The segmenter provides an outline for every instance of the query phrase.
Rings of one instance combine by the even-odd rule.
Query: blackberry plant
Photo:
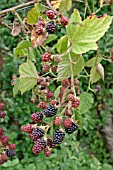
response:
[[[19,77],[14,76],[12,82],[14,98],[20,91],[22,94],[32,89],[32,96],[31,101],[35,103],[37,108],[37,112],[31,115],[32,124],[23,125],[21,128],[22,131],[28,133],[29,138],[33,140],[34,144],[31,151],[35,154],[38,154],[44,151],[44,155],[48,157],[52,154],[52,150],[57,144],[61,144],[65,137],[66,133],[71,134],[81,126],[82,114],[86,113],[91,107],[94,101],[92,93],[95,93],[95,89],[93,88],[93,84],[96,84],[101,77],[104,81],[104,69],[101,63],[104,60],[112,61],[113,50],[111,50],[110,55],[108,59],[100,52],[99,41],[108,30],[112,22],[112,17],[106,14],[98,17],[98,13],[105,4],[104,1],[101,1],[99,10],[95,11],[92,12],[88,4],[84,1],[85,5],[88,7],[89,15],[84,14],[84,19],[80,16],[80,12],[75,8],[68,19],[65,15],[65,11],[71,9],[72,1],[60,0],[57,5],[52,2],[46,1],[48,4],[43,4],[33,1],[35,4],[32,10],[28,12],[25,20],[23,21],[20,17],[17,11],[13,8],[9,10],[1,11],[0,15],[9,12],[14,12],[20,23],[20,31],[16,32],[16,35],[20,36],[22,40],[18,44],[14,51],[14,56],[24,58],[19,68]],[[0,129],[1,138],[0,140],[1,144],[7,147],[5,152],[6,156],[13,156],[15,153],[12,148],[16,148],[13,146],[8,146],[9,137],[4,136],[4,132]],[[95,54],[88,62],[84,54],[91,50],[96,50]],[[82,79],[87,78],[89,82],[83,92],[81,77]],[[0,118],[5,117],[5,112],[0,111]],[[11,34],[15,36],[14,32],[18,29],[14,27]],[[1,111],[4,106],[1,103],[0,107]],[[37,70],[36,64],[42,69]],[[62,36],[59,38],[60,33],[63,32]],[[4,155],[0,155],[6,160]],[[112,5],[110,1],[108,5]],[[67,5],[61,5],[65,3]],[[23,33],[26,35],[23,37]]]

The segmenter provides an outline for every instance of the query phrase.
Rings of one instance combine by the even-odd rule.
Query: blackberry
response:
[[[44,139],[36,139],[38,140],[34,142],[34,147],[33,145],[32,151],[34,154],[38,154],[46,147],[47,143]]]
[[[54,106],[50,105],[44,110],[44,115],[47,117],[51,117],[55,115],[56,115],[57,111],[57,110]]]
[[[58,129],[57,131],[56,129],[53,135],[53,140],[54,144],[61,144],[65,136],[65,133],[61,130]]]
[[[16,148],[16,144],[10,144],[8,145],[9,149],[14,150]]]
[[[80,99],[76,98],[75,97],[75,101],[72,101],[72,107],[77,108],[80,104]]]
[[[9,137],[7,136],[3,136],[0,138],[0,141],[4,147],[5,146],[7,145],[9,141]]]
[[[31,118],[35,123],[39,123],[42,122],[43,118],[43,114],[40,112],[35,112],[37,113],[33,113],[31,116]]]
[[[68,97],[69,102],[70,101],[74,101],[75,99],[73,94],[69,94]]]
[[[53,121],[53,122],[56,126],[60,126],[62,123],[62,118],[60,117],[55,117]]]
[[[56,31],[58,27],[57,26],[54,22],[55,21],[51,21],[47,23],[46,30],[49,34],[54,34]]]
[[[73,121],[70,127],[65,129],[66,133],[71,134],[76,130],[78,129],[78,127]]]
[[[68,23],[68,18],[63,16],[62,15],[60,22],[62,26],[66,26]]]
[[[42,68],[43,71],[47,73],[47,71],[48,73],[50,69],[50,65],[48,64],[44,64]]]
[[[1,111],[4,107],[4,103],[2,103],[4,102],[0,103],[0,109]]]
[[[34,124],[33,126],[33,124],[29,124],[25,126],[21,126],[21,131],[25,132],[30,133],[32,132]]]
[[[43,33],[43,29],[44,28],[40,27],[38,28],[37,28],[35,32],[37,36],[38,35],[41,35]]]
[[[40,102],[39,105],[40,108],[45,109],[46,107],[46,102]]]
[[[3,153],[0,158],[3,162],[7,162],[8,158],[6,154],[7,153]]]
[[[39,76],[41,76],[45,74],[42,70],[39,70],[38,73]]]
[[[44,134],[44,130],[43,130],[40,128],[34,128],[32,132],[31,137],[34,141],[35,140],[38,138],[42,137]]]
[[[6,149],[6,155],[9,157],[17,155],[16,154],[16,152],[15,151],[10,149]]]
[[[69,128],[71,126],[72,122],[73,121],[69,118],[66,118],[63,123],[63,125],[65,128]]]
[[[52,149],[45,148],[44,150],[44,154],[47,158],[48,157],[52,154]]]
[[[47,62],[49,62],[51,58],[51,54],[47,52],[43,54],[42,57],[42,61]]]
[[[4,118],[6,115],[6,113],[2,111],[0,111],[0,118]]]
[[[49,19],[53,19],[55,15],[54,11],[50,10],[46,12],[46,14]]]
[[[54,144],[52,139],[50,138],[47,139],[47,144],[49,147],[50,148],[55,148],[55,144]]]

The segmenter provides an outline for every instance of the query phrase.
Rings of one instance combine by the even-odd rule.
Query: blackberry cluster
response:
[[[72,122],[71,126],[69,128],[65,128],[66,133],[71,134],[76,130],[78,129],[78,125],[73,122]]]
[[[54,144],[61,144],[65,136],[65,133],[61,130],[58,129],[57,131],[56,129],[53,135],[53,140]]]
[[[0,127],[0,165],[1,165],[6,162],[8,161],[8,157],[15,156],[16,154],[17,153],[13,150],[17,147],[16,146],[15,144],[8,144],[8,143],[10,139],[8,136],[5,136],[5,133],[2,127]],[[4,103],[0,103],[0,118],[4,118],[6,114],[3,110],[4,106]]]
[[[57,111],[57,110],[53,105],[49,105],[44,111],[44,115],[47,117],[51,117],[55,115],[56,115]]]
[[[55,21],[51,21],[47,23],[46,27],[46,31],[50,34],[54,34],[57,30],[58,26],[53,22]]]

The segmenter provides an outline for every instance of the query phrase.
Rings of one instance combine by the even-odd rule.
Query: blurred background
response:
[[[49,170],[107,170],[113,170],[113,64],[106,61],[102,62],[105,69],[105,80],[104,82],[100,80],[97,84],[101,86],[101,92],[94,94],[94,98],[95,102],[91,110],[82,116],[83,119],[81,128],[69,136],[67,135],[63,143],[54,150],[52,155],[48,158],[44,157],[43,153],[37,156],[33,155],[31,149],[33,144],[31,140],[28,138],[27,134],[20,131],[21,126],[31,122],[30,118],[30,114],[36,111],[36,105],[30,101],[31,96],[31,92],[25,93],[22,97],[19,93],[14,99],[13,94],[13,88],[11,84],[12,77],[14,74],[18,76],[18,66],[22,61],[18,59],[13,56],[13,48],[15,48],[20,40],[18,36],[15,37],[11,36],[11,30],[8,28],[0,24],[0,93],[2,100],[5,104],[5,109],[7,112],[7,116],[0,122],[0,126],[4,129],[6,133],[10,138],[10,143],[16,143],[17,146],[16,151],[17,154],[16,157],[11,159],[6,163],[0,166],[0,170]],[[110,55],[110,50],[113,45],[113,23],[109,30],[106,34],[100,41],[100,49],[102,54],[109,57]],[[24,2],[28,2],[29,1],[15,0],[0,0],[0,10],[12,7]],[[84,3],[75,1],[73,1],[73,6],[71,10],[65,15],[69,16],[72,12],[75,7],[80,11],[82,17],[84,16],[84,12],[85,8]],[[3,22],[8,24],[11,28],[15,18],[13,14],[9,13],[4,17]],[[107,12],[109,15],[113,15],[113,6],[102,7],[102,10],[97,14],[99,16]],[[92,10],[94,6],[96,11],[99,7],[99,0],[89,0],[89,4]],[[29,10],[33,7],[32,5],[29,7],[18,11],[21,17],[25,18],[28,10]],[[91,51],[84,55],[86,61],[94,56],[95,56],[95,52]],[[81,79],[80,86],[82,91],[86,87],[87,83],[86,79]],[[66,32],[63,30],[59,35],[59,37]],[[95,88],[94,84],[91,88]]]

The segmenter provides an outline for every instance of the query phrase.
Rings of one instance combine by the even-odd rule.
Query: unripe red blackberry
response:
[[[65,136],[65,134],[63,130],[59,129],[57,130],[55,130],[53,136],[53,140],[54,144],[61,144]]]
[[[43,118],[43,114],[40,112],[35,112],[37,113],[33,113],[31,116],[31,118],[35,123],[39,123],[42,122]]]
[[[110,51],[111,54],[113,54],[113,46]]]
[[[6,149],[6,155],[9,157],[17,155],[16,154],[16,152],[15,151],[10,149]]]
[[[53,105],[57,104],[56,103],[56,101],[55,100],[51,100],[50,104]]]
[[[47,99],[50,99],[54,97],[54,94],[49,90],[48,89],[46,95]]]
[[[54,106],[50,105],[44,110],[44,115],[47,117],[51,117],[55,115],[56,115],[57,111],[57,110]]]
[[[2,103],[4,102],[0,103],[0,109],[1,111],[4,107],[4,103]]]
[[[16,144],[10,144],[8,145],[9,149],[14,150],[16,148]]]
[[[46,27],[46,31],[50,34],[54,34],[57,30],[58,27],[57,26],[54,22],[55,21],[51,21],[47,23]]]
[[[80,99],[76,98],[75,97],[75,101],[72,101],[72,107],[77,108],[80,104]]]
[[[6,154],[7,153],[3,153],[0,158],[3,162],[7,162],[8,158]]]
[[[44,154],[47,158],[48,157],[52,154],[52,149],[45,148],[44,150]]]
[[[113,63],[113,54],[110,58]]]
[[[79,82],[76,78],[74,81],[75,86],[76,85],[80,84],[79,83]]]
[[[60,22],[62,26],[66,26],[68,23],[68,18],[64,16],[62,16],[60,20]]]
[[[40,102],[39,105],[40,108],[45,109],[46,107],[46,102]]]
[[[40,27],[38,28],[37,28],[35,32],[37,36],[38,35],[41,35],[43,33],[43,29],[44,28]]]
[[[44,132],[45,131],[40,128],[34,128],[31,135],[32,140],[36,140],[38,138],[43,137],[44,133]]]
[[[47,71],[48,73],[50,69],[50,65],[48,64],[44,64],[42,68],[43,71],[47,73]]]
[[[46,16],[50,19],[52,19],[56,16],[55,15],[54,11],[50,10],[46,12]]]
[[[61,82],[63,86],[70,87],[70,83],[68,78],[65,79],[61,81],[63,82]]]
[[[47,146],[49,146],[49,148],[55,148],[55,144],[54,144],[52,139],[51,138],[47,138]]]
[[[21,131],[28,132],[26,133],[31,133],[33,129],[34,124],[33,126],[33,124],[29,124],[25,126],[21,126]]]
[[[43,21],[38,21],[40,22],[36,23],[36,28],[43,27],[44,29],[45,25],[45,22]]]
[[[2,111],[0,111],[0,118],[4,118],[6,115],[6,113]]]
[[[6,146],[7,145],[9,141],[9,137],[7,136],[1,136],[0,140],[3,146]]]
[[[71,134],[76,130],[78,129],[78,125],[73,122],[72,122],[71,126],[69,128],[65,128],[66,133]]]
[[[73,121],[69,118],[66,118],[63,123],[63,125],[65,128],[69,128],[71,126],[72,122]]]
[[[51,54],[47,52],[43,54],[42,57],[42,61],[47,62],[49,62],[51,58]]]
[[[70,101],[74,101],[75,99],[74,95],[73,94],[69,94],[68,97],[69,102]]]
[[[0,139],[1,137],[2,136],[4,135],[4,130],[0,127]]]
[[[46,147],[47,143],[44,139],[37,139],[37,142],[36,140],[32,149],[32,151],[34,154],[38,154],[41,153],[42,149],[43,151],[45,147]]]
[[[56,126],[60,126],[62,123],[62,118],[60,117],[55,117],[53,121],[53,122]]]

